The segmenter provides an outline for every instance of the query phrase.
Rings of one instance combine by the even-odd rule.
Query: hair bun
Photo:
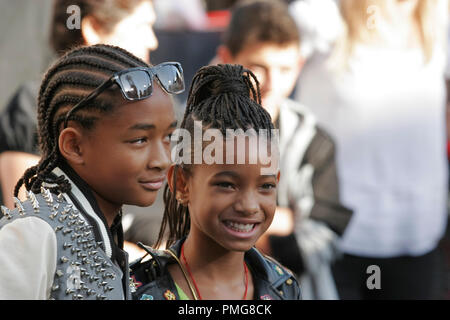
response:
[[[244,83],[243,77],[220,77],[211,83],[211,87],[210,87],[212,95],[218,95],[223,94],[230,93],[238,95],[250,96],[250,92],[249,88],[245,82]]]

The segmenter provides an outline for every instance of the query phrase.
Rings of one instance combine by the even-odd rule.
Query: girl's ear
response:
[[[62,130],[59,136],[58,143],[59,149],[62,156],[70,163],[78,165],[84,165],[82,142],[82,134],[77,128],[69,127]]]
[[[187,205],[188,199],[187,176],[185,170],[174,164],[169,167],[167,175],[168,184],[172,194],[175,190],[175,196],[178,202],[184,205]],[[175,176],[175,181],[173,180]]]

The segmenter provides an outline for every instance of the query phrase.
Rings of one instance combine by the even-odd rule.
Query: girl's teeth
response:
[[[239,232],[248,232],[252,230],[254,226],[254,224],[242,224],[229,221],[225,221],[226,225],[232,229]]]

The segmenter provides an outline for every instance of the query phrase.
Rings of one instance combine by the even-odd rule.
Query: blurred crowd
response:
[[[450,132],[446,124],[449,118],[447,93],[450,81],[450,30],[448,26],[449,0],[128,0],[53,0],[48,31],[49,45],[56,58],[75,45],[104,43],[120,46],[148,62],[179,61],[184,68],[187,88],[195,71],[203,65],[222,63],[240,64],[252,71],[260,83],[263,107],[267,109],[280,132],[281,176],[278,192],[278,206],[273,224],[256,246],[263,252],[274,257],[298,276],[304,299],[450,299],[450,233],[447,226],[449,182]],[[38,162],[36,104],[40,79],[24,81],[10,96],[6,105],[0,107],[0,180],[3,205],[13,208],[13,187],[27,168]],[[162,218],[164,203],[160,194],[157,202],[149,208],[126,207],[123,225],[131,260],[141,255],[136,242],[154,245]],[[66,26],[71,4],[80,7],[80,28],[70,29]],[[177,116],[182,117],[187,93],[176,98]]]

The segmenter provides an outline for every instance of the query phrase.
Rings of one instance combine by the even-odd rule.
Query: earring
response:
[[[176,199],[181,205],[185,205],[186,203],[186,199],[184,199],[181,197],[177,197]]]

